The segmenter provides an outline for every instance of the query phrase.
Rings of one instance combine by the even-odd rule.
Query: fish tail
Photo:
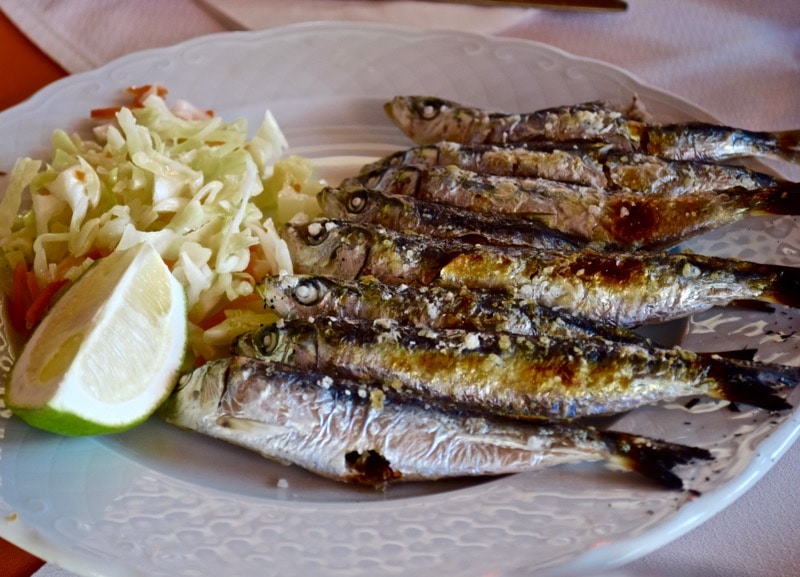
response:
[[[731,360],[736,360],[753,361],[758,350],[757,348],[743,348],[739,349],[735,349],[719,351],[711,353],[712,352],[698,352],[697,355],[707,357],[716,356]]]
[[[800,267],[780,266],[775,266],[773,280],[765,290],[760,300],[795,308],[800,308]]]
[[[744,190],[740,193],[742,198],[747,198],[746,202],[753,215],[795,215],[800,214],[800,182],[792,182],[788,181],[755,191],[748,191]]]
[[[800,129],[783,131],[772,133],[775,139],[777,150],[776,154],[781,158],[789,162],[796,163],[800,162]]]
[[[706,449],[668,442],[650,438],[640,437],[622,432],[610,431],[603,431],[601,435],[610,455],[610,460],[625,469],[637,472],[672,490],[681,490],[684,486],[682,479],[672,471],[678,466],[686,464],[699,460],[713,460],[712,454]]]
[[[792,409],[792,405],[778,394],[778,389],[796,386],[800,379],[800,368],[782,365],[711,356],[704,359],[710,367],[709,376],[715,381],[715,385],[710,392],[711,396],[749,405],[770,411],[780,411]]]

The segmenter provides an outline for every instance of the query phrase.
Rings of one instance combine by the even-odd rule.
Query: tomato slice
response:
[[[133,99],[130,108],[140,108],[144,106],[144,102],[152,93],[164,98],[168,92],[166,88],[160,85],[152,84],[139,86],[132,86],[127,88],[127,92],[133,95]],[[108,120],[114,119],[117,113],[122,109],[120,105],[115,107],[108,107],[92,109],[90,113],[91,118],[97,119]]]
[[[25,324],[29,331],[35,328],[44,317],[50,306],[55,296],[68,282],[65,278],[64,280],[55,281],[49,284],[37,294],[25,313]]]
[[[26,327],[25,316],[31,300],[28,290],[28,271],[24,262],[20,262],[14,269],[11,292],[9,296],[8,309],[9,321],[13,330],[20,334],[27,334],[28,330]]]

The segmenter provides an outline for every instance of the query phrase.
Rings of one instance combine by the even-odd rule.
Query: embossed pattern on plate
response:
[[[799,433],[795,415],[776,418],[753,411],[735,413],[705,401],[688,410],[683,406],[648,408],[628,414],[618,425],[630,430],[712,448],[718,457],[714,464],[685,469],[684,474],[703,496],[662,491],[636,477],[591,466],[573,466],[485,481],[396,487],[381,493],[329,483],[208,439],[177,431],[156,420],[121,436],[91,439],[61,439],[27,427],[0,407],[0,535],[74,572],[111,577],[154,576],[279,576],[308,574],[320,577],[375,575],[583,575],[633,559],[681,535],[727,505],[757,480]],[[626,100],[636,93],[656,117],[664,121],[711,120],[702,110],[639,82],[615,67],[571,56],[541,44],[451,32],[431,32],[372,25],[299,25],[265,32],[223,34],[129,56],[102,68],[57,82],[20,106],[0,114],[0,172],[8,172],[17,156],[44,154],[52,129],[87,130],[87,111],[122,100],[121,90],[127,86],[161,81],[175,98],[187,98],[228,118],[245,116],[253,126],[269,107],[285,131],[295,154],[380,154],[409,144],[383,115],[380,104],[397,93],[434,94],[484,106],[519,111],[598,98]],[[758,346],[760,356],[798,365],[797,313],[781,309],[774,315],[715,310],[694,319],[684,344],[696,348]],[[798,266],[799,228],[796,219],[757,220],[695,240],[690,246],[698,250]],[[10,359],[5,339],[0,369],[8,370]]]

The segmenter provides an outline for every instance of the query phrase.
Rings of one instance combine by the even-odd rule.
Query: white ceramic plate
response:
[[[682,470],[691,487],[703,495],[664,491],[630,474],[608,471],[597,465],[573,466],[491,480],[396,486],[383,493],[331,483],[211,440],[176,430],[155,420],[126,434],[102,438],[64,439],[31,429],[0,409],[0,536],[74,572],[112,577],[153,576],[285,576],[437,575],[441,577],[526,574],[584,575],[634,559],[681,535],[721,509],[752,485],[799,434],[793,415],[772,416],[749,410],[739,413],[704,402],[689,410],[682,406],[650,408],[629,414],[617,426],[633,431],[712,448],[718,458],[711,464]],[[381,104],[395,94],[432,94],[499,109],[522,111],[598,98],[626,101],[636,93],[659,120],[710,119],[700,109],[633,79],[623,71],[601,63],[578,58],[540,44],[453,32],[445,33],[366,25],[316,24],[252,33],[229,33],[129,56],[92,72],[70,77],[46,88],[24,104],[0,114],[0,171],[8,171],[18,156],[44,154],[53,129],[86,130],[88,110],[124,101],[124,87],[160,81],[171,93],[230,118],[245,116],[254,127],[267,107],[272,109],[296,153],[311,156],[383,154],[410,144],[384,117]],[[712,311],[693,320],[685,345],[718,349],[755,346],[763,358],[800,365],[795,332],[800,331],[800,318],[789,310],[773,314]],[[695,241],[695,249],[796,266],[800,265],[800,228],[794,219],[755,220]],[[2,369],[10,365],[7,347]]]

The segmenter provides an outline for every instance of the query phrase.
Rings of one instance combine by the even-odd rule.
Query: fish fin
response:
[[[696,354],[702,356],[718,356],[726,359],[750,361],[753,361],[758,350],[757,348],[742,348],[740,349],[724,350],[711,353],[707,353],[701,352]]]
[[[775,306],[767,302],[751,299],[737,299],[730,302],[727,306],[743,309],[756,312],[761,312],[770,314],[775,312]]]
[[[785,181],[776,185],[753,191],[743,189],[737,193],[750,209],[750,213],[757,216],[762,215],[795,215],[800,214],[800,182]],[[800,155],[797,160],[800,161]]]
[[[223,416],[216,419],[216,424],[225,429],[242,433],[272,437],[285,433],[286,428],[279,425],[274,425],[244,418],[227,416]]]
[[[789,162],[796,163],[800,162],[800,129],[783,131],[773,133],[776,142],[777,150],[777,155],[781,158]]]
[[[668,489],[679,490],[684,489],[683,480],[672,471],[677,466],[687,464],[699,460],[713,460],[713,455],[706,449],[679,444],[613,431],[603,431],[601,435],[610,453],[612,462],[626,469],[634,471],[656,481]]]
[[[794,408],[783,398],[777,394],[777,389],[795,387],[800,380],[800,367],[796,367],[712,356],[704,358],[710,365],[709,375],[718,383],[709,395],[738,403],[743,403],[770,411],[781,411]]]
[[[794,308],[800,308],[800,267],[780,266],[775,266],[775,279],[767,289],[759,300],[764,300],[775,304],[779,304]]]

